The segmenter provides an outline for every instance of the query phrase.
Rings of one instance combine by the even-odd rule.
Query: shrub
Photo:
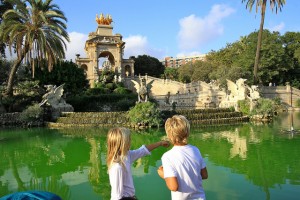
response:
[[[134,106],[135,102],[137,98],[137,95],[132,93],[128,94],[121,94],[112,93],[108,94],[86,95],[75,96],[67,98],[67,102],[73,106],[75,112],[98,112],[103,110],[102,108],[105,104],[105,106],[109,105],[112,109],[111,111],[124,111],[124,107],[125,107],[129,108],[125,111],[128,111],[130,107]],[[126,106],[124,105],[127,104]]]
[[[109,93],[109,90],[106,88],[100,87],[96,87],[98,88],[92,88],[88,89],[85,93],[87,95],[96,95],[105,94]]]
[[[134,99],[129,99],[125,98],[127,99],[122,99],[114,104],[115,105],[115,109],[119,111],[127,111],[134,105],[135,105],[136,100]]]
[[[115,89],[114,89],[113,93],[120,94],[128,94],[132,92],[128,89],[123,87],[119,87]]]
[[[281,98],[277,97],[276,96],[273,100],[275,105],[281,105],[282,103]]]
[[[140,124],[152,127],[152,126],[156,126],[159,127],[162,123],[162,119],[159,111],[155,103],[149,102],[145,102],[143,103],[139,103],[134,106],[134,107],[130,109],[128,113],[130,123],[135,125]]]
[[[36,121],[40,119],[41,118],[42,118],[43,113],[43,109],[37,104],[33,104],[35,105],[30,106],[26,109],[20,114],[20,119],[23,121],[27,122]]]
[[[297,99],[296,102],[296,107],[300,107],[300,99]]]
[[[269,99],[262,98],[258,99],[257,103],[254,108],[252,112],[254,114],[269,115],[273,115],[273,113],[275,110],[275,106],[274,101],[270,100],[270,99]]]
[[[112,91],[112,89],[113,91],[116,87],[114,83],[108,83],[106,84],[106,88],[107,88]]]
[[[249,115],[250,113],[250,104],[249,100],[239,100],[238,103],[239,111],[243,113],[244,114]]]

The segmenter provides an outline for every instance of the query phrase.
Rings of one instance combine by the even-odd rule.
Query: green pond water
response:
[[[292,125],[295,130],[300,130],[300,113],[286,113],[279,116],[270,124],[247,124],[201,128],[193,128],[191,132],[190,143],[198,147],[206,161],[209,177],[204,183],[207,199],[211,200],[286,199],[300,199],[300,132],[291,133],[287,131]],[[105,161],[106,157],[106,135],[108,128],[63,129],[59,130],[42,128],[0,130],[0,197],[17,191],[30,190],[46,190],[59,195],[65,200],[89,200],[110,199],[110,188]],[[132,167],[136,192],[140,200],[170,200],[170,193],[166,187],[164,182],[157,174],[156,170],[161,164],[161,156],[167,149],[161,147],[152,151],[152,155],[138,160]],[[163,129],[154,129],[140,132],[132,131],[132,148],[139,148],[142,144],[155,142],[165,135]]]

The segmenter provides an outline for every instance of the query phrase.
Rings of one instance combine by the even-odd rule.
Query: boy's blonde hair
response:
[[[180,115],[175,115],[172,117],[167,119],[165,123],[165,128],[167,135],[169,139],[172,144],[182,145],[186,145],[188,143],[188,139],[190,131],[190,124],[189,122],[184,116]]]
[[[128,152],[130,148],[130,139],[131,141],[130,133],[129,129],[124,128],[120,127],[122,128],[113,128],[109,130],[107,137],[107,165],[109,170],[113,163],[119,163],[123,166],[125,166],[124,162]]]

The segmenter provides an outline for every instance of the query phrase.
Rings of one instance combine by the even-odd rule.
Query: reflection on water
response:
[[[265,124],[259,125],[249,124],[192,129],[190,143],[199,147],[207,163],[209,175],[209,179],[204,181],[204,186],[208,199],[297,199],[300,194],[300,134],[296,131],[300,130],[300,113],[285,113],[274,120],[273,124]],[[25,130],[0,130],[0,197],[13,192],[25,190],[46,190],[57,194],[67,200],[92,199],[110,199],[110,188],[105,160],[106,156],[106,137],[107,129],[103,128],[91,129],[74,129],[54,130],[40,128]],[[156,170],[161,163],[160,159],[166,149],[160,148],[154,150],[151,155],[138,160],[133,165],[133,173],[137,196],[141,199],[145,200],[149,199],[166,200],[170,199],[170,193],[167,189],[163,180],[158,177]],[[153,130],[132,133],[132,148],[137,148],[143,144],[155,142],[165,135],[163,130]],[[291,125],[296,132],[291,133]]]

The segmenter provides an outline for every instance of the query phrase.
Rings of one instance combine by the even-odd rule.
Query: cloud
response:
[[[284,29],[285,25],[284,21],[283,23],[282,21],[281,23],[276,25],[272,27],[268,27],[267,29],[269,29],[272,33],[273,31],[280,32]]]
[[[178,44],[179,48],[183,51],[197,50],[203,45],[223,34],[224,28],[221,22],[224,18],[232,14],[235,10],[225,5],[214,5],[210,11],[208,15],[203,18],[198,17],[194,15],[194,14],[183,18],[179,20],[180,30],[177,36],[178,40]]]
[[[149,47],[147,39],[147,37],[138,35],[133,35],[135,36],[130,36],[126,38],[124,38],[124,42],[126,42],[125,46],[124,55],[125,58],[129,58],[131,56],[135,56],[140,55],[147,54]]]
[[[84,46],[86,41],[88,37],[86,34],[75,32],[70,32],[69,35],[70,39],[70,43],[67,43],[66,60],[70,60],[71,58],[74,62],[76,56],[74,55],[79,54],[83,57],[87,56],[85,55]]]
[[[194,52],[181,52],[176,55],[176,57],[180,57],[193,56],[200,55],[203,53],[196,51],[192,51]]]
[[[137,35],[133,35],[126,38],[123,38],[124,42],[126,42],[125,47],[124,54],[123,58],[128,58],[131,56],[145,55],[149,55],[155,57],[159,59],[163,58],[164,54],[164,51],[157,49],[151,48],[149,44],[146,36]],[[73,32],[69,33],[70,43],[67,44],[66,59],[68,60],[72,59],[74,61],[76,56],[74,55],[79,54],[82,55],[79,57],[86,57],[85,51],[84,50],[84,46],[86,41],[88,37],[86,34],[76,32]]]
[[[146,36],[137,35],[133,35],[126,38],[124,38],[124,42],[126,42],[125,47],[124,54],[123,58],[129,58],[130,56],[147,55],[161,59],[165,56],[165,52],[162,50],[153,48],[149,45],[148,40]]]

